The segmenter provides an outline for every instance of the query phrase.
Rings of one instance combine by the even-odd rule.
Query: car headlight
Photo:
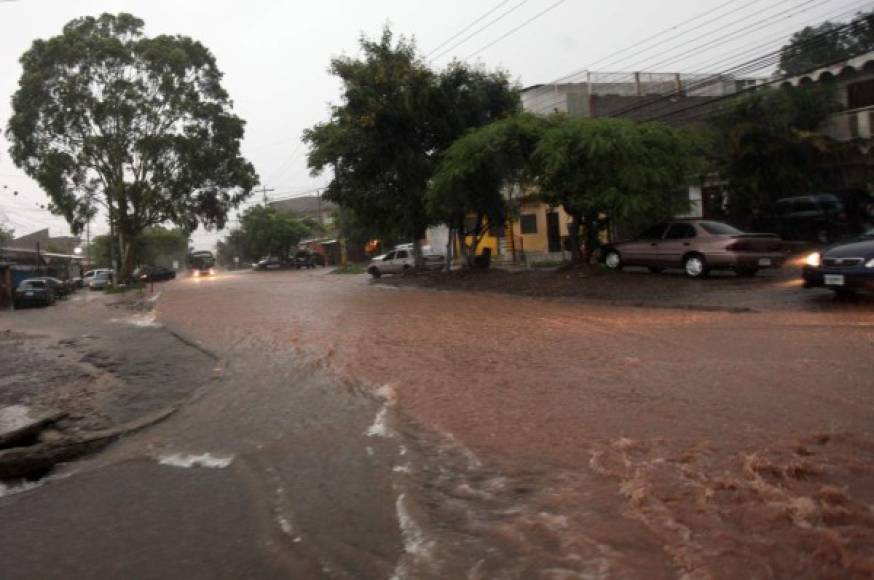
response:
[[[868,268],[874,268],[874,258],[872,258],[866,262],[865,267]]]
[[[809,254],[805,260],[805,263],[809,266],[813,267],[817,267],[821,266],[822,260],[822,256],[820,252],[814,252]]]

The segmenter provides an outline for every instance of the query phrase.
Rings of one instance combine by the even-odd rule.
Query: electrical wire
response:
[[[553,10],[566,1],[567,0],[559,0],[551,5],[502,35],[493,41],[467,56],[464,60],[467,60],[479,54],[523,28]]]
[[[426,59],[446,45],[457,38],[490,15],[511,1],[512,0],[503,0],[459,31],[436,46],[428,53],[425,56]]]
[[[693,52],[705,52],[708,47],[712,49],[718,46],[722,46],[749,34],[765,28],[770,25],[768,22],[778,16],[784,16],[780,21],[786,21],[785,12],[769,17],[768,21],[757,27],[734,32],[730,34],[721,37],[715,41],[704,44],[684,53],[684,55]],[[564,101],[564,97],[562,97],[540,106],[536,112],[541,113],[545,113],[557,105],[562,103]],[[807,12],[815,7],[804,8],[799,11],[797,6],[791,10],[796,10],[796,13],[790,15],[789,17],[796,16],[801,13]],[[682,57],[670,59],[658,63],[659,66],[682,60]],[[730,57],[720,57],[721,61],[718,62],[724,63],[727,61],[734,60],[737,55],[734,55]],[[838,13],[834,13],[829,16],[819,16],[818,19],[824,18],[830,18]],[[637,70],[645,70],[646,67],[640,66],[634,69]],[[839,10],[843,11],[846,10],[846,5]],[[808,0],[805,4],[815,1],[816,0]],[[801,24],[792,29],[798,30]],[[858,6],[862,7],[865,3],[865,1]],[[817,20],[818,24],[822,20]]]
[[[516,4],[496,18],[490,21],[475,31],[458,42],[454,44],[447,49],[442,51],[430,60],[436,60],[443,57],[462,45],[466,43],[473,38],[490,27],[499,22],[509,15],[529,2],[531,0],[523,0]]]

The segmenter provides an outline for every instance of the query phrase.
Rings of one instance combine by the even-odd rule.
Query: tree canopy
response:
[[[597,243],[596,224],[605,216],[614,221],[630,225],[673,214],[688,208],[687,188],[699,175],[700,148],[692,136],[661,123],[640,123],[624,119],[602,119],[566,118],[546,131],[534,151],[532,162],[539,181],[542,200],[560,206],[572,217],[569,229],[571,251],[576,261],[581,259],[578,231],[583,226],[587,237],[586,250],[588,258]]]
[[[417,257],[422,258],[417,244],[434,218],[429,214],[425,199],[428,182],[432,178],[440,154],[469,128],[486,124],[519,110],[519,97],[504,73],[488,73],[456,62],[441,73],[433,72],[417,55],[415,45],[402,37],[396,41],[387,28],[379,40],[361,39],[362,58],[341,57],[332,61],[330,72],[341,80],[343,87],[342,103],[333,107],[330,120],[305,131],[304,138],[311,147],[308,162],[315,175],[330,167],[334,175],[324,197],[353,211],[358,219],[373,226],[376,231],[400,234],[415,243]]]
[[[14,230],[10,227],[5,226],[4,224],[0,224],[0,244],[2,244],[13,239],[14,239]]]
[[[239,152],[245,123],[231,111],[231,100],[221,85],[222,76],[209,49],[189,37],[164,35],[148,38],[143,33],[143,21],[129,14],[77,18],[66,25],[61,34],[46,40],[37,40],[21,58],[23,73],[12,101],[13,113],[6,132],[13,161],[40,184],[50,197],[52,210],[66,218],[74,232],[79,232],[96,204],[105,207],[117,237],[123,278],[133,266],[133,246],[137,235],[145,228],[171,222],[190,232],[198,225],[223,227],[228,211],[246,198],[258,180],[254,168]]]
[[[788,43],[781,48],[780,68],[786,75],[796,75],[867,52],[874,50],[874,11],[858,14],[849,27],[843,24],[827,21],[815,26],[808,26],[792,35]]]
[[[817,176],[814,169],[816,160],[831,148],[831,142],[819,132],[822,125],[838,107],[832,88],[826,84],[813,87],[764,89],[732,100],[711,118],[710,123],[714,129],[713,154],[717,170],[727,182],[731,193],[728,210],[730,217],[743,224],[756,211],[766,208],[778,198],[807,191],[816,186]]]
[[[509,117],[468,133],[451,145],[442,158],[437,172],[430,185],[427,201],[430,214],[450,226],[458,236],[462,253],[470,266],[481,239],[491,226],[503,227],[509,208],[507,199],[511,190],[519,184],[532,182],[533,178],[529,174],[529,161],[537,144],[550,123],[547,119],[525,113]],[[469,223],[468,216],[473,216],[473,221]]]
[[[318,230],[318,224],[309,219],[301,219],[292,215],[279,212],[268,206],[255,206],[246,210],[240,220],[240,227],[230,233],[220,249],[223,255],[233,253],[227,256],[232,260],[234,256],[252,260],[267,256],[288,257],[292,250],[300,241]]]

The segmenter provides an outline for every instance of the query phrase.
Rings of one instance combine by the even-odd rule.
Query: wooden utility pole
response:
[[[267,186],[262,186],[262,188],[260,191],[262,195],[262,198],[264,207],[267,207],[268,202],[268,198],[267,193],[275,191],[275,189],[271,188],[269,189],[265,187]]]

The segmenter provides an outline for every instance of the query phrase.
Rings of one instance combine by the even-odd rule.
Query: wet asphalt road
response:
[[[139,578],[335,577],[340,578],[653,578],[692,575],[731,578],[752,570],[757,578],[851,576],[872,562],[864,547],[874,538],[867,510],[874,500],[872,453],[874,312],[869,302],[837,303],[826,293],[803,293],[790,278],[765,278],[721,292],[728,311],[668,309],[389,288],[357,276],[335,276],[319,272],[225,273],[207,280],[180,280],[165,286],[156,319],[218,355],[218,377],[198,398],[165,423],[124,440],[98,456],[60,471],[61,478],[31,491],[1,498],[0,565],[13,578],[133,576]],[[830,489],[839,490],[842,518],[836,521],[827,499],[816,499]],[[662,293],[687,281],[664,276]],[[824,538],[841,547],[843,557],[832,557]],[[757,312],[735,314],[736,301]],[[212,466],[186,468],[193,460]]]

